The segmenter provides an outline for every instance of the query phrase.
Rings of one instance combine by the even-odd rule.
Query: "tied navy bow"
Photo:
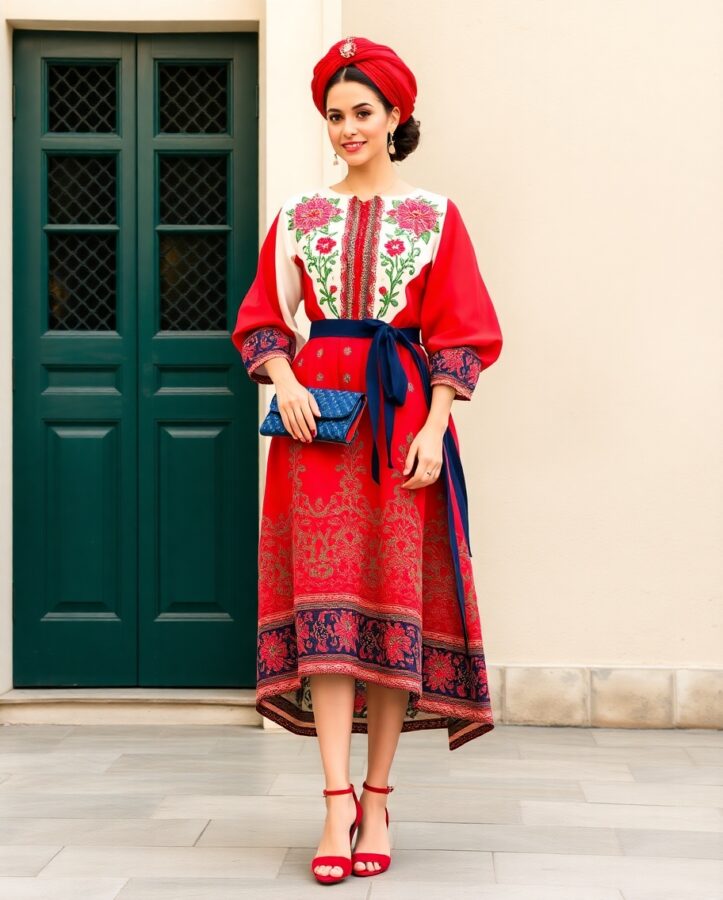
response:
[[[383,397],[383,413],[387,454],[387,468],[393,468],[391,457],[391,445],[396,406],[401,406],[405,401],[408,388],[408,379],[400,359],[396,343],[400,343],[409,349],[421,373],[424,367],[415,350],[412,340],[405,331],[415,334],[417,329],[399,329],[379,319],[362,319],[373,331],[372,343],[367,358],[366,379],[370,417],[375,441],[372,454],[372,477],[379,485],[379,455],[376,439],[378,433],[380,384]],[[428,399],[428,407],[431,403],[431,395]]]
[[[423,385],[427,407],[431,408],[432,390],[429,369],[413,345],[419,342],[419,329],[397,327],[376,318],[357,319],[332,319],[316,320],[311,323],[310,336],[329,336],[372,337],[366,368],[366,391],[374,441],[372,449],[372,478],[379,485],[379,438],[380,394],[383,398],[383,412],[388,468],[393,468],[391,457],[391,445],[396,407],[404,404],[408,388],[408,379],[399,355],[398,344],[408,348],[420,374]],[[471,557],[469,534],[467,491],[460,456],[452,434],[448,426],[443,437],[443,460],[442,473],[445,482],[448,525],[455,575],[458,602],[466,648],[468,643],[465,607],[465,596],[455,524],[453,496],[456,498],[466,542]]]

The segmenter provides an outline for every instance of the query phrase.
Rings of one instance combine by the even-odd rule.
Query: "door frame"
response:
[[[36,32],[16,35],[14,63],[21,105],[17,122],[14,208],[16,299],[15,336],[23,359],[17,368],[14,410],[15,530],[16,601],[14,619],[24,630],[15,634],[15,677],[22,686],[252,687],[255,673],[254,606],[257,523],[244,513],[253,495],[258,506],[258,478],[254,468],[258,436],[245,413],[255,392],[229,339],[241,295],[255,273],[256,226],[248,212],[259,204],[253,188],[244,188],[243,171],[257,168],[254,110],[258,47],[253,34],[157,34]],[[49,235],[57,231],[114,234],[117,323],[106,331],[69,331],[47,323],[47,271]],[[226,284],[223,322],[165,331],[160,319],[158,233],[223,236]],[[217,62],[227,74],[229,122],[221,132],[161,133],[155,125],[161,66],[178,62],[184,67]],[[116,71],[116,124],[107,133],[48,131],[47,82],[51,65],[83,66],[111,61]],[[45,224],[76,220],[45,213],[48,160],[57,153],[63,156],[107,156],[117,160],[113,191],[119,203],[113,224]],[[159,216],[160,160],[180,155],[193,159],[222,156],[230,165],[224,183],[229,206],[217,225],[162,225]],[[174,579],[173,547],[188,544],[177,564],[194,557],[194,515],[175,516],[175,542],[167,540],[171,522],[160,532],[159,490],[170,463],[177,481],[165,503],[181,504],[192,484],[177,463],[191,445],[212,464],[202,503],[194,496],[198,515],[210,515],[212,530],[198,532],[199,547],[213,535],[211,571],[192,570],[169,591],[161,589],[158,548],[163,544],[166,578]],[[167,433],[197,439],[163,442],[171,461],[160,469],[156,443]],[[83,488],[83,468],[89,458],[97,491]],[[199,572],[199,592],[183,591]],[[87,575],[84,562],[88,545],[95,545]],[[243,482],[241,465],[252,481]]]
[[[14,30],[62,30],[139,33],[151,31],[194,33],[201,31],[257,31],[259,35],[259,234],[263,236],[284,198],[305,184],[333,183],[336,178],[325,132],[310,101],[307,77],[288,78],[284,72],[309,73],[315,60],[329,44],[342,37],[342,0],[328,0],[309,9],[294,0],[238,0],[234,4],[221,2],[201,12],[213,18],[191,21],[171,18],[161,0],[147,0],[144,8],[148,20],[128,19],[124,0],[108,0],[104,8],[108,21],[79,21],[61,16],[53,0],[41,0],[19,21],[4,19],[6,40],[0,42],[0,119],[9,126],[0,130],[0,222],[12,222],[13,145],[12,120],[12,43]],[[13,542],[13,469],[12,452],[13,366],[12,233],[8,224],[0,244],[0,291],[9,301],[0,305],[0,506],[0,695],[13,689]],[[285,142],[291,132],[310,150],[301,156],[294,167],[289,166]],[[259,441],[259,486],[263,485],[268,441]],[[270,399],[271,389],[263,385],[259,391],[259,423]],[[305,320],[301,309],[297,315],[302,325]],[[284,58],[284,71],[277,63]]]

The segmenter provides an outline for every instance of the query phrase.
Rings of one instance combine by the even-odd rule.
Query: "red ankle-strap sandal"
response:
[[[391,855],[369,852],[354,852],[351,859],[352,867],[352,874],[361,877],[371,876],[380,874],[384,872],[389,868],[391,861]],[[372,792],[389,794],[394,790],[394,786],[390,785],[383,787],[377,787],[370,785],[364,780],[363,785],[364,789]],[[357,862],[366,863],[370,862],[379,864],[380,868],[371,870],[366,868],[359,870],[354,867]],[[388,829],[389,826],[389,814],[387,809],[385,809],[386,823]]]
[[[310,869],[319,883],[335,883],[343,880],[348,877],[352,870],[352,861],[350,857],[330,855],[322,855],[313,858]],[[353,783],[348,788],[335,790],[323,789],[323,796],[352,793],[355,802],[356,812],[355,819],[350,828],[350,851],[355,832],[361,821],[363,810],[355,792]],[[324,865],[342,867],[342,873],[339,877],[329,874],[324,875],[316,872],[315,867]]]

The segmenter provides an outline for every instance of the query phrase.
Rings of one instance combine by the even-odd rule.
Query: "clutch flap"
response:
[[[363,392],[324,388],[309,388],[310,393],[315,396],[321,415],[324,419],[343,419],[349,416],[364,395]],[[273,395],[269,409],[273,412],[278,412],[277,396]]]

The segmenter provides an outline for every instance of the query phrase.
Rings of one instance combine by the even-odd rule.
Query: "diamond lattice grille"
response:
[[[226,201],[227,191],[226,156],[162,156],[160,162],[160,208],[161,222],[165,224],[224,224],[226,220]]]
[[[48,127],[50,132],[115,132],[117,107],[116,64],[50,64],[48,70]]]
[[[160,272],[161,330],[195,331],[224,330],[226,326],[226,270],[227,240],[225,234],[161,234],[160,239]]]
[[[170,63],[159,66],[159,93],[160,131],[164,133],[223,133],[227,131],[227,105],[228,97],[226,64],[184,65]]]
[[[116,234],[81,233],[49,234],[49,329],[54,330],[116,330]]]
[[[113,224],[116,220],[116,156],[50,156],[48,162],[48,219],[50,223],[71,224],[75,223],[90,224]]]

